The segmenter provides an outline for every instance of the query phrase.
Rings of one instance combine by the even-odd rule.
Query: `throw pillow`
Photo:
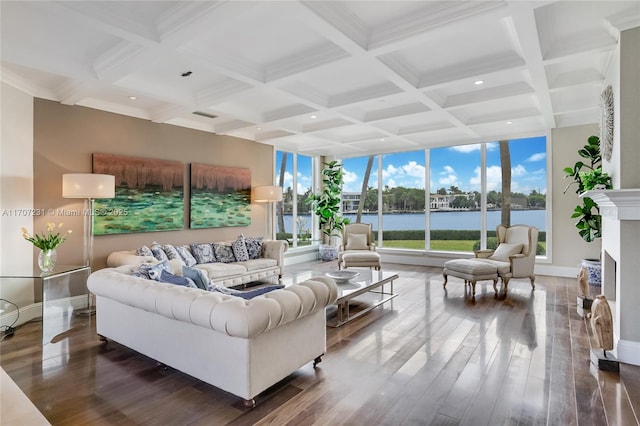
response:
[[[346,250],[368,250],[369,248],[367,245],[367,234],[349,234],[347,239],[347,243],[345,247]]]
[[[245,261],[249,260],[249,254],[245,242],[244,237],[241,235],[238,239],[234,241],[231,245],[234,256],[237,261]]]
[[[211,263],[216,261],[212,245],[209,243],[202,243],[194,244],[190,244],[190,245],[193,256],[198,264],[207,263]]]
[[[523,248],[523,244],[506,243],[502,243],[498,245],[498,246],[492,256],[489,257],[490,259],[508,262],[510,256],[521,253]]]
[[[235,258],[232,247],[231,245],[222,244],[218,243],[213,243],[213,247],[215,258],[220,262],[224,263],[228,263],[235,262]]]
[[[261,257],[262,253],[263,237],[244,237],[244,239],[248,254],[250,259],[257,259]]]
[[[155,242],[151,245],[150,250],[151,250],[153,255],[156,259],[160,261],[169,260],[161,245]]]
[[[198,263],[196,260],[188,249],[184,246],[175,246],[175,247],[186,266],[192,266]]]
[[[187,266],[183,266],[182,271],[183,276],[191,279],[199,289],[200,288],[204,290],[208,290],[209,285],[210,281],[205,271],[196,268],[192,268]]]
[[[168,272],[170,271],[168,261],[163,261],[153,264],[146,263],[139,265],[137,269],[133,271],[131,275],[134,276],[147,279],[157,280],[163,270]]]
[[[194,282],[190,278],[178,276],[173,274],[166,270],[162,270],[159,277],[155,281],[177,285],[194,288],[198,288]]]
[[[257,296],[262,295],[275,290],[279,289],[284,288],[284,285],[274,285],[262,287],[256,289],[243,291],[227,288],[223,286],[218,285],[214,285],[210,287],[210,291],[215,291],[249,300]]]
[[[153,253],[149,247],[145,245],[141,246],[136,249],[136,255],[139,256],[154,256]]]
[[[167,256],[169,260],[177,259],[182,260],[182,258],[175,247],[172,245],[166,244],[162,246],[163,250]]]

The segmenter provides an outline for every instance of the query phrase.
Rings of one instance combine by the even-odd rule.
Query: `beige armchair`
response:
[[[500,225],[496,228],[498,245],[496,250],[481,250],[475,251],[476,260],[489,263],[497,267],[498,276],[502,279],[505,294],[510,278],[530,278],[532,290],[535,288],[535,277],[534,270],[537,244],[539,231],[536,227],[524,225],[516,225],[509,227]]]
[[[380,256],[376,251],[375,243],[373,242],[372,225],[365,223],[349,223],[344,226],[342,236],[342,242],[339,248],[338,261],[338,269],[345,268],[352,266],[361,267],[372,267],[379,271],[381,267]]]

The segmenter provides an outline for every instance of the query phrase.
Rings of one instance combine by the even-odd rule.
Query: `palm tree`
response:
[[[368,181],[369,179],[373,161],[375,156],[371,155],[368,158],[367,166],[366,168],[361,191],[356,220],[356,222],[361,222],[362,213],[365,203],[368,185]]]
[[[501,164],[502,180],[502,196],[501,219],[501,225],[510,226],[511,195],[511,166],[509,144],[509,140],[499,141]]]

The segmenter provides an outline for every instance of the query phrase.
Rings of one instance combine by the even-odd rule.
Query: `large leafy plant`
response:
[[[329,242],[332,236],[340,234],[344,227],[344,225],[349,223],[349,219],[345,218],[340,215],[341,194],[341,189],[343,181],[343,176],[342,165],[336,161],[327,162],[322,164],[326,167],[322,171],[323,180],[322,178],[323,186],[322,191],[316,194],[311,194],[307,200],[311,205],[314,214],[318,215],[319,221],[319,227]]]
[[[590,136],[586,145],[578,150],[578,155],[587,161],[578,160],[573,167],[565,167],[563,170],[565,174],[565,178],[573,178],[573,181],[564,188],[564,194],[571,186],[576,185],[576,193],[580,195],[586,191],[599,187],[606,189],[612,189],[611,177],[607,173],[602,172],[601,165],[602,159],[600,151],[600,139],[596,136]],[[574,211],[571,217],[578,219],[575,225],[578,230],[579,235],[587,242],[591,242],[600,237],[602,224],[598,206],[590,197],[581,197],[582,204],[575,207]]]

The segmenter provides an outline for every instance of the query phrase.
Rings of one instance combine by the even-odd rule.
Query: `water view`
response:
[[[480,229],[481,211],[456,211],[454,212],[434,212],[431,216],[431,229],[438,230],[467,230]],[[383,214],[383,230],[425,230],[425,215],[420,213],[398,213],[396,214]],[[513,210],[511,214],[511,224],[524,224],[535,226],[541,231],[546,231],[546,210]],[[487,230],[494,230],[501,221],[501,212],[497,210],[487,211]],[[378,214],[363,214],[361,222],[366,223],[371,223],[374,230],[378,229]],[[284,214],[285,232],[292,232],[292,216]],[[305,224],[305,230],[311,226],[311,215],[299,215]],[[348,218],[355,222],[356,215],[347,214]]]

